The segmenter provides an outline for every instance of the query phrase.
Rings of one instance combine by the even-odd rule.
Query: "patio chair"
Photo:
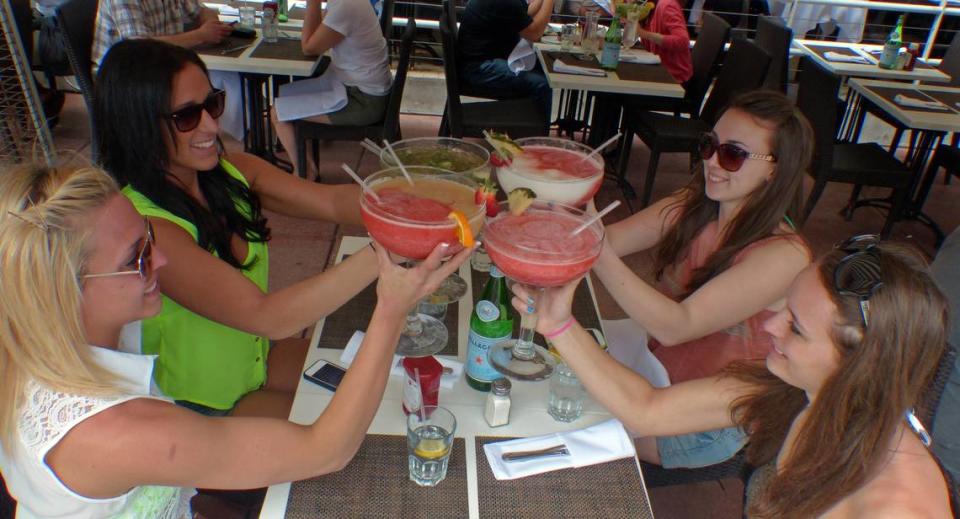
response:
[[[65,49],[75,77],[89,112],[93,111],[93,90],[94,80],[92,74],[92,49],[94,42],[96,17],[98,9],[98,0],[69,0],[57,8],[56,15],[64,36]],[[96,135],[96,130],[92,128],[91,135]]]
[[[776,90],[786,94],[789,68],[789,52],[794,32],[778,17],[764,16],[759,18],[754,42],[771,56],[771,64],[764,84],[764,88]]]

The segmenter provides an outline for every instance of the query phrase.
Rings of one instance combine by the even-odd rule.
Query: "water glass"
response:
[[[598,30],[599,14],[598,12],[592,11],[585,14],[585,22],[582,34],[582,41],[581,46],[584,52],[594,53],[598,51],[600,41],[597,34]]]
[[[550,387],[547,405],[548,413],[556,420],[562,422],[573,422],[582,415],[583,405],[586,395],[585,389],[571,368],[562,362],[557,364],[550,379]]]
[[[577,25],[570,24],[562,26],[560,40],[562,51],[570,51],[574,45],[576,34]]]
[[[449,410],[436,406],[425,406],[417,413],[412,413],[407,416],[407,431],[409,479],[421,486],[435,486],[445,478],[447,472],[449,456],[451,451],[456,427],[456,419]]]
[[[254,29],[256,13],[254,6],[247,3],[244,3],[239,6],[239,19],[238,26],[245,28]]]

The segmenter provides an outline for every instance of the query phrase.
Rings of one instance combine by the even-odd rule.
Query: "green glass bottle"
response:
[[[606,34],[600,60],[600,64],[603,69],[610,70],[616,70],[618,66],[622,41],[623,32],[621,26],[619,16],[614,15],[610,26]]]
[[[491,382],[503,376],[488,362],[488,353],[491,346],[512,337],[513,319],[511,311],[511,295],[504,276],[495,266],[491,266],[490,277],[485,286],[471,316],[466,367],[466,380],[469,386],[480,391],[489,391]]]
[[[895,27],[889,34],[882,51],[878,66],[885,69],[895,69],[897,63],[900,50],[902,46],[902,32],[905,19],[905,14],[901,14]]]

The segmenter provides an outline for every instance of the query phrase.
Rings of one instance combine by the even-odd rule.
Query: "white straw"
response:
[[[382,202],[381,201],[376,193],[370,188],[366,185],[364,181],[360,178],[358,174],[353,171],[346,163],[342,164],[342,169],[354,180],[359,184],[363,191],[367,193],[378,203]]]
[[[366,138],[359,143],[369,151],[379,157],[383,150],[378,146],[377,146],[375,142],[368,138]]]
[[[598,213],[581,225],[574,230],[571,234],[572,237],[578,234],[600,219],[620,205],[620,201],[616,200],[604,209]]]
[[[420,408],[418,409],[418,413],[420,417],[421,421],[423,421],[426,419],[424,411],[425,403],[423,400],[424,391],[423,387],[421,383],[420,373],[418,368],[414,368],[415,380],[421,394]]]
[[[619,131],[617,134],[606,141],[595,149],[589,154],[579,161],[581,162],[588,160],[606,148],[620,138],[622,134]]]
[[[407,170],[405,166],[400,160],[395,151],[389,142],[385,138],[383,141],[385,149],[390,153],[397,164],[410,185],[413,186],[414,182],[411,176]]]

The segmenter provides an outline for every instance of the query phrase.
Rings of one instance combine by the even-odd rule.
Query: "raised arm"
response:
[[[617,257],[622,257],[637,252],[650,249],[658,243],[677,217],[678,211],[669,209],[677,201],[677,194],[662,199],[625,219],[619,221],[605,227],[605,236]]]
[[[406,313],[421,298],[435,290],[443,279],[458,268],[469,256],[470,250],[463,251],[441,266],[443,247],[438,247],[428,259],[416,268],[408,270],[392,264],[383,250],[378,251],[380,274],[377,305],[357,356],[327,407],[313,425],[303,426],[282,420],[263,418],[211,418],[156,400],[133,400],[102,412],[82,422],[71,431],[47,457],[48,463],[66,485],[78,493],[91,497],[112,497],[140,485],[159,485],[233,489],[254,488],[287,481],[303,479],[338,470],[345,466],[357,451],[380,403]]]
[[[677,51],[690,48],[690,38],[683,12],[676,4],[658,4],[656,9],[664,9],[665,11],[658,14],[663,20],[666,33],[660,33],[649,31],[642,28],[638,29],[638,34],[641,38],[652,41],[656,45],[663,49]]]
[[[301,34],[301,42],[302,50],[306,55],[317,56],[321,55],[338,44],[344,39],[345,35],[338,32],[323,24],[323,13],[321,7],[322,0],[307,0],[307,7]]]
[[[196,22],[197,28],[179,33],[168,35],[155,34],[145,23],[147,16],[143,9],[142,3],[138,0],[121,0],[112,4],[109,14],[113,19],[117,31],[121,39],[134,38],[150,38],[159,40],[183,47],[191,48],[206,44],[213,44],[218,43],[232,31],[232,27],[219,21],[215,14],[212,18],[196,3],[189,7],[194,11],[183,13],[191,18],[187,22]]]
[[[532,43],[540,40],[544,33],[547,25],[552,14],[554,0],[535,0],[539,2],[539,7],[535,14],[531,14],[533,21],[527,27],[520,31],[519,36],[525,39]]]

